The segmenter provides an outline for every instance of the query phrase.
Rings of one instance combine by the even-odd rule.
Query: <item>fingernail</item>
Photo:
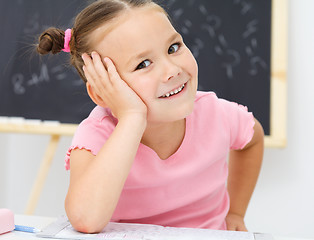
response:
[[[98,53],[94,51],[91,53],[92,57],[93,58],[99,55],[98,54]]]

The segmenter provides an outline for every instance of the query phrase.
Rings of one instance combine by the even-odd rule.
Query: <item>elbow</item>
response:
[[[109,222],[101,222],[103,223],[96,222],[92,220],[89,220],[85,218],[77,218],[78,217],[69,218],[69,220],[72,226],[76,231],[88,234],[100,233],[105,227],[108,223]]]
[[[99,233],[100,232],[106,227],[110,220],[110,217],[103,216],[99,216],[95,215],[90,212],[86,212],[79,208],[71,206],[71,207],[67,206],[67,204],[65,204],[65,208],[67,216],[72,226],[76,231],[89,234],[95,233]]]

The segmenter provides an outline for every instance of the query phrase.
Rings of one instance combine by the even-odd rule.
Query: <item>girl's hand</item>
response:
[[[245,225],[243,217],[237,214],[229,213],[228,214],[226,217],[227,230],[236,231],[248,231]]]
[[[83,67],[84,73],[87,80],[90,85],[93,97],[91,96],[96,103],[104,107],[109,107],[115,117],[117,117],[119,120],[131,114],[133,115],[136,114],[146,118],[147,114],[147,107],[137,94],[129,87],[125,81],[121,79],[112,61],[108,57],[104,58],[104,64],[102,61],[100,55],[96,52],[92,52],[91,57],[85,53],[81,56],[85,64]]]

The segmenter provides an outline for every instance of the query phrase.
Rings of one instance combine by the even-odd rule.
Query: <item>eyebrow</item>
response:
[[[127,65],[129,65],[135,60],[143,58],[148,55],[151,51],[152,50],[145,50],[147,51],[139,52],[141,53],[135,55],[131,57],[130,58],[127,62]],[[175,33],[171,35],[167,41],[167,42],[171,42],[175,40],[177,38],[182,36],[177,32],[175,32]]]

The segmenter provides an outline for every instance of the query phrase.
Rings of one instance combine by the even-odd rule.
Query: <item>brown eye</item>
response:
[[[180,44],[178,43],[174,43],[176,44],[173,44],[169,47],[168,52],[168,54],[172,54],[178,51],[180,46]]]
[[[151,61],[149,60],[145,60],[141,62],[136,68],[136,70],[142,69],[148,67],[151,63]]]

